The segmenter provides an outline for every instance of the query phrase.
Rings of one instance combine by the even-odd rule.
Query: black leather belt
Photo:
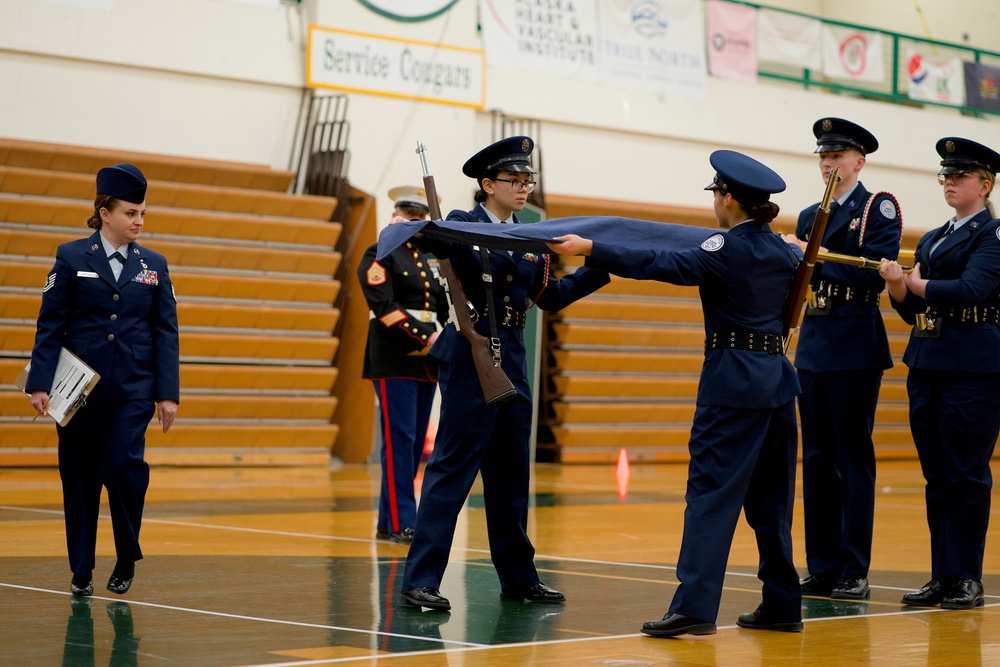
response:
[[[497,326],[505,326],[523,329],[526,324],[526,311],[517,310],[505,305],[497,320]],[[470,304],[469,309],[472,322],[475,323],[479,320],[480,314]],[[488,308],[487,311],[483,316],[488,316]]]
[[[825,281],[820,281],[818,285],[813,288],[813,295],[809,302],[806,312],[807,315],[817,315],[828,314],[832,304],[853,303],[866,306],[879,306],[882,289],[860,288],[841,283]]]
[[[743,331],[733,331],[726,333],[713,333],[706,338],[705,345],[706,352],[716,349],[734,349],[765,352],[771,354],[783,354],[783,338],[777,334]]]
[[[915,333],[919,337],[937,337],[942,327],[946,324],[970,323],[995,325],[1000,324],[1000,308],[992,306],[988,307],[975,306],[968,308],[941,309],[936,307],[928,307],[925,313],[918,313],[916,317]]]

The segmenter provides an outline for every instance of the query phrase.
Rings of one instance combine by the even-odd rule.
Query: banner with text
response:
[[[608,85],[703,99],[707,93],[707,78],[704,42],[704,24],[700,0],[601,0],[600,7],[602,74],[603,82]]]
[[[1000,112],[1000,68],[973,62],[964,62],[964,75],[966,95],[966,105],[972,107]]]
[[[596,0],[578,0],[562,3],[541,3],[536,0],[481,0],[480,13],[484,47],[488,64],[496,67],[571,78],[583,81],[595,81],[599,79],[599,61],[596,19],[597,11]]]
[[[821,20],[761,8],[757,15],[757,52],[759,61],[775,62],[812,70],[820,70],[822,64],[820,44],[821,40]]]
[[[485,105],[485,64],[483,51],[392,38],[320,27],[310,25],[306,76],[307,86],[373,94],[481,108]]]
[[[929,101],[959,106],[964,105],[965,91],[962,61],[958,58],[942,59],[930,58],[912,50],[907,50],[908,96],[913,100]]]
[[[751,83],[757,82],[756,21],[757,10],[753,7],[715,0],[709,0],[707,7],[709,70],[712,75]]]
[[[822,32],[823,74],[835,78],[878,83],[885,81],[885,72],[882,35],[878,32],[868,31],[823,24]]]

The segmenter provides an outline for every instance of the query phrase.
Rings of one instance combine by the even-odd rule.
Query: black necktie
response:
[[[113,259],[119,261],[123,267],[126,262],[126,257],[120,253],[116,251],[111,255],[109,256],[109,260]]]
[[[951,234],[954,230],[955,229],[954,224],[954,223],[950,221],[942,237],[942,238],[946,237]]]

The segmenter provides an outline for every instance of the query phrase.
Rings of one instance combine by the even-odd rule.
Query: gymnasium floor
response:
[[[639,633],[641,623],[663,615],[676,585],[673,569],[680,541],[686,468],[678,465],[633,465],[626,498],[619,496],[614,466],[537,466],[533,476],[534,498],[529,524],[543,581],[567,594],[566,606],[499,602],[499,586],[489,558],[480,490],[477,486],[463,515],[441,592],[453,602],[450,614],[401,608],[397,601],[407,547],[373,540],[379,472],[377,466],[347,466],[332,471],[296,469],[153,469],[142,532],[144,555],[131,591],[122,598],[103,590],[114,560],[109,517],[101,518],[94,599],[71,598],[57,470],[0,468],[0,665],[171,665],[216,666],[397,665],[402,666],[597,665],[606,667],[742,665],[999,665],[1000,659],[1000,523],[994,518],[987,546],[984,581],[988,606],[971,612],[904,608],[898,598],[928,580],[929,552],[920,471],[915,461],[880,463],[870,602],[804,598],[805,632],[796,635],[736,628],[737,614],[755,609],[759,599],[754,538],[742,520],[734,542],[716,635],[655,640]],[[797,566],[804,568],[801,505],[797,506],[794,528]]]

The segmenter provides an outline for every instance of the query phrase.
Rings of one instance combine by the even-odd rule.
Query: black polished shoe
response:
[[[375,540],[389,540],[389,532],[386,530],[377,529],[375,536]]]
[[[530,602],[539,603],[557,604],[565,602],[566,598],[562,593],[539,582],[539,583],[525,589],[519,589],[501,592],[501,600],[510,601],[517,601],[526,600]]]
[[[398,531],[396,531],[388,534],[388,540],[393,543],[401,543],[408,544],[412,542],[414,532],[414,528],[408,527]]]
[[[649,636],[658,637],[671,637],[684,634],[699,635],[715,634],[717,630],[714,623],[688,617],[679,614],[667,612],[661,620],[645,622],[640,630]]]
[[[857,600],[868,599],[870,595],[870,587],[866,578],[841,578],[835,584],[828,596],[834,599]]]
[[[82,586],[79,586],[71,580],[71,587],[70,585],[71,595],[79,597],[88,597],[93,595],[94,591],[93,581],[92,580]]]
[[[940,581],[936,579],[932,579],[919,590],[905,595],[901,599],[901,603],[907,606],[936,606],[944,599],[946,590],[944,584]]]
[[[825,597],[829,596],[838,580],[836,577],[829,575],[810,575],[800,581],[801,591],[802,595]]]
[[[442,596],[438,589],[430,587],[422,587],[401,592],[401,600],[404,605],[411,607],[419,608],[426,607],[433,610],[438,610],[447,611],[451,609],[450,601]]]
[[[981,582],[973,579],[962,579],[957,582],[948,589],[941,602],[941,609],[970,609],[984,606],[984,590]]]
[[[123,595],[128,592],[133,581],[133,577],[125,578],[114,573],[110,577],[107,584],[107,590],[119,595]]]
[[[784,620],[769,616],[759,608],[753,612],[741,614],[738,618],[737,623],[739,627],[750,629],[769,630],[784,632],[802,632],[804,627],[801,620]]]

